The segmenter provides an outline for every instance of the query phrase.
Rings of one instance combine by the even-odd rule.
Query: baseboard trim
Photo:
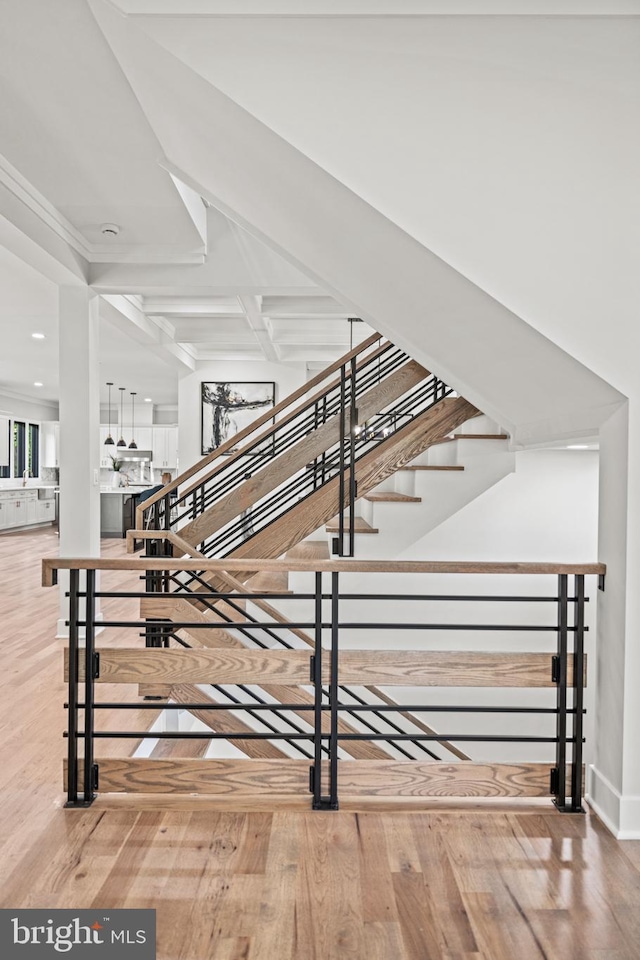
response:
[[[640,796],[623,796],[612,783],[599,771],[595,765],[589,765],[589,793],[584,797],[589,806],[616,839],[621,840],[640,840]]]

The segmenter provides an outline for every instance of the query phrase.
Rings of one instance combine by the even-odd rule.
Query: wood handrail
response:
[[[129,570],[141,572],[150,570],[187,571],[245,571],[250,560],[251,571],[377,573],[409,573],[512,574],[544,575],[550,574],[605,575],[607,566],[602,563],[513,562],[459,561],[410,561],[290,560],[264,560],[249,558],[230,560],[179,559],[168,557],[123,559],[101,558],[47,558],[42,560],[42,586],[53,586],[57,579],[55,572],[59,570]],[[136,539],[160,539],[163,532],[155,531],[136,531]]]
[[[259,427],[271,420],[310,390],[360,353],[381,339],[381,334],[375,333],[323,370],[266,412],[185,471],[178,477],[136,508],[137,518],[141,518],[147,509],[179,487],[184,482],[194,476],[215,459],[236,447],[239,441],[250,435]],[[194,486],[199,486],[201,482],[205,482],[210,477],[205,477]],[[187,495],[191,488],[182,495]]]

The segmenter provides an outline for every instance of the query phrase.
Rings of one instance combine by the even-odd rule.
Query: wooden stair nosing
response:
[[[354,532],[357,534],[379,534],[379,529],[373,527],[369,524],[361,517],[355,517]],[[326,523],[325,528],[328,533],[339,533],[339,518],[336,517]],[[345,526],[348,525],[348,520],[345,520]]]
[[[373,491],[364,495],[363,499],[372,502],[416,503],[421,503],[423,498],[391,491]]]
[[[476,440],[474,439],[489,440],[510,440],[509,436],[506,434],[484,434],[462,433],[455,433],[453,437],[454,440],[463,439],[469,439]]]
[[[403,471],[464,471],[465,467],[461,465],[410,465],[400,468]]]

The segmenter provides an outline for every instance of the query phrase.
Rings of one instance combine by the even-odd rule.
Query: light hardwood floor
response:
[[[594,816],[561,816],[546,802],[421,802],[388,811],[369,801],[336,813],[310,813],[307,798],[270,808],[248,810],[209,799],[100,798],[90,810],[64,810],[61,783],[64,726],[61,642],[54,639],[58,607],[57,590],[40,588],[39,557],[57,552],[56,536],[47,530],[0,536],[0,713],[2,801],[0,808],[0,907],[152,907],[158,911],[158,957],[162,960],[531,960],[637,960],[640,955],[640,842],[616,842]],[[111,557],[124,552],[124,543],[109,540],[103,547]],[[131,743],[117,741],[111,754],[128,753]],[[115,588],[118,574],[107,573],[102,583]]]

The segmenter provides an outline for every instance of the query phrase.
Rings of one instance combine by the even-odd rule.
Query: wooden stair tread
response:
[[[253,576],[245,582],[245,586],[254,592],[275,593],[293,593],[289,590],[288,577],[288,572],[268,571],[261,571]]]
[[[484,434],[462,433],[455,433],[453,439],[472,439],[495,440],[508,440],[509,436],[505,434]]]
[[[366,534],[378,534],[379,530],[369,525],[362,517],[356,516],[354,526],[355,533]],[[330,533],[339,533],[339,518],[335,517],[326,524],[326,531]],[[345,530],[348,525],[348,521],[345,521]]]
[[[319,560],[330,559],[330,554],[328,542],[324,540],[314,540],[312,541],[302,541],[288,550],[285,555],[285,559],[308,560]]]
[[[417,503],[422,502],[422,498],[408,495],[393,491],[373,491],[364,495],[364,499],[371,502],[390,502]]]
[[[463,471],[465,468],[461,465],[410,465],[401,468],[401,470],[408,471]]]

